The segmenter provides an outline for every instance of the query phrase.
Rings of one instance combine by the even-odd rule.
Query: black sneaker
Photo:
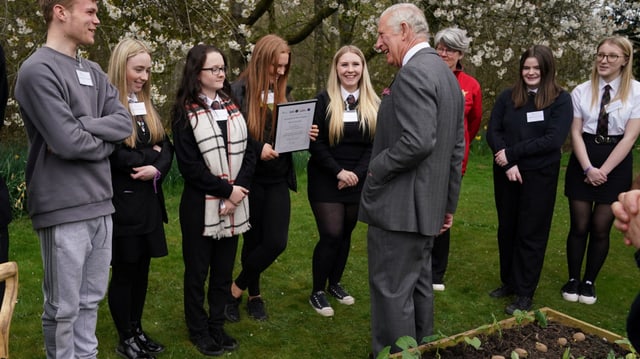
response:
[[[578,302],[579,298],[579,293],[578,295],[580,285],[580,281],[572,277],[561,289],[563,299],[570,302]]]
[[[332,296],[338,300],[341,304],[350,305],[354,304],[355,300],[341,285],[342,284],[338,283],[329,286],[326,291]]]
[[[515,310],[528,311],[531,309],[532,305],[532,298],[527,297],[523,296],[518,296],[514,302],[509,305],[505,308],[505,312],[510,315],[514,315]]]
[[[597,300],[596,294],[595,287],[593,283],[589,281],[586,281],[580,284],[578,301],[581,303],[590,305],[595,303]]]
[[[238,322],[240,321],[240,317],[239,306],[242,299],[241,297],[239,298],[232,298],[232,302],[226,304],[224,310],[224,316],[227,321],[233,323]]]
[[[326,317],[330,317],[334,315],[334,310],[330,305],[328,301],[324,292],[322,291],[318,291],[311,295],[309,299],[309,302],[316,312],[322,316]]]
[[[232,351],[238,348],[238,344],[237,340],[232,337],[225,332],[223,327],[218,328],[211,328],[210,333],[211,337],[225,350]]]
[[[247,309],[250,316],[256,320],[262,321],[267,319],[267,314],[266,314],[264,302],[260,296],[249,299],[247,303]]]
[[[209,334],[205,334],[200,336],[191,338],[192,343],[194,344],[198,351],[204,355],[209,356],[219,356],[223,354],[224,350],[221,345],[219,345]]]

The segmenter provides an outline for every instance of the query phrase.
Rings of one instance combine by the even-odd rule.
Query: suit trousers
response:
[[[371,309],[372,347],[375,358],[385,346],[392,346],[391,352],[400,352],[399,348],[394,344],[399,337],[410,336],[420,342],[424,337],[433,334],[433,294],[431,272],[431,252],[434,240],[434,236],[425,236],[417,233],[389,231],[370,225],[368,229],[368,261]]]
[[[516,295],[532,298],[537,287],[542,269],[552,221],[557,189],[560,162],[539,169],[520,171],[523,183],[509,181],[503,169],[494,164],[494,184],[495,200],[498,217],[498,241],[500,264],[500,275],[502,283],[512,288]]]

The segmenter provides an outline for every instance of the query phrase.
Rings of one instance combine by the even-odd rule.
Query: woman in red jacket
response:
[[[469,48],[470,40],[466,35],[466,31],[456,28],[447,28],[438,32],[435,37],[435,47],[437,52],[453,72],[458,81],[465,99],[464,119],[465,139],[465,153],[462,164],[462,174],[464,175],[467,164],[470,144],[480,128],[482,117],[482,93],[480,85],[476,79],[464,72],[460,61]],[[450,231],[448,230],[434,240],[432,256],[433,289],[437,291],[445,291],[444,276],[447,267],[450,243]]]

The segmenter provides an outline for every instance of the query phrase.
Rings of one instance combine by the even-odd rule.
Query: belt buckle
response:
[[[601,135],[596,135],[594,142],[597,144],[602,144],[606,143],[606,139],[605,136]]]

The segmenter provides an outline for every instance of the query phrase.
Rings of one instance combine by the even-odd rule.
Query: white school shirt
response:
[[[587,81],[577,86],[571,93],[573,105],[574,118],[579,118],[583,119],[582,132],[595,135],[597,132],[597,125],[600,108],[600,104],[604,88],[607,84],[611,86],[610,95],[611,101],[606,109],[609,113],[608,124],[608,135],[612,136],[623,135],[628,120],[633,119],[640,119],[640,82],[632,79],[631,86],[631,90],[626,102],[622,102],[615,98],[620,87],[621,76],[608,83],[600,78],[599,83],[598,101],[591,107],[591,81]]]
[[[347,98],[350,94],[353,95],[356,101],[356,103],[359,98],[359,92],[360,92],[359,88],[355,90],[357,91],[351,92],[349,92],[345,90],[342,86],[340,86],[341,90],[341,94],[343,102],[344,103],[345,103]]]

